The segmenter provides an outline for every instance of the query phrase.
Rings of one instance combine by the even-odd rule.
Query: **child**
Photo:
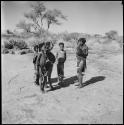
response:
[[[36,79],[35,83],[38,84],[39,84],[37,80],[37,69],[36,65],[37,67],[36,62],[38,55],[38,47],[39,49],[38,45],[35,45],[34,48],[34,54],[33,61],[35,73],[35,77]]]
[[[40,85],[40,87],[42,91],[43,92],[44,92],[44,88],[46,81],[46,70],[45,66],[46,62],[46,56],[45,47],[45,43],[40,43],[38,47],[39,47],[39,50],[36,62],[36,81],[37,83],[35,84]]]
[[[57,70],[58,78],[59,82],[63,82],[64,74],[64,63],[66,60],[66,51],[64,49],[64,43],[59,43],[60,50],[58,51],[56,55],[57,65]]]
[[[82,87],[82,81],[83,77],[86,67],[86,59],[88,55],[88,48],[85,43],[86,43],[86,39],[84,38],[80,38],[78,41],[77,46],[77,50],[76,48],[77,52],[76,50],[77,62],[77,71],[78,75],[79,87]]]
[[[51,81],[51,75],[53,67],[53,63],[55,62],[55,56],[51,53],[51,49],[50,47],[51,43],[48,41],[49,42],[39,44],[39,50],[40,48],[39,53],[37,59],[37,63],[36,61],[37,67],[37,71],[38,73],[36,74],[40,74],[39,75],[38,79],[40,76],[40,79],[42,75],[46,77],[43,77],[46,79],[45,84],[43,82],[43,88],[42,88],[43,90],[46,84],[46,88],[47,86],[46,82],[48,81],[49,84],[51,89],[53,89],[53,87]]]
[[[47,80],[49,84],[51,89],[53,89],[53,88],[51,80],[51,76],[53,68],[53,64],[55,63],[55,57],[53,53],[50,51],[53,49],[53,45],[52,42],[48,41],[47,43],[46,41],[46,48],[45,46],[47,59],[46,63],[45,68],[46,66],[47,74]]]

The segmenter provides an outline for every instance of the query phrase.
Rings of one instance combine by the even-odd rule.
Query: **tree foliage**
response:
[[[45,18],[47,22],[48,28],[49,29],[51,24],[61,25],[60,21],[59,20],[59,19],[63,19],[66,20],[67,19],[66,16],[64,16],[60,10],[55,9],[53,10],[46,10],[48,11],[44,14],[44,18]]]
[[[31,10],[30,11],[30,12],[24,14],[24,17],[31,23],[26,23],[26,21],[22,21],[17,24],[17,26],[19,29],[23,29],[23,31],[29,32],[37,34],[42,34],[42,32],[43,32],[45,28],[44,21],[47,23],[47,29],[46,27],[47,31],[50,27],[50,25],[54,24],[56,25],[60,25],[61,23],[59,19],[67,20],[65,19],[67,19],[66,16],[63,15],[61,11],[56,9],[52,10],[48,10],[45,6],[43,2],[39,1],[35,1],[37,2],[32,2],[34,3],[30,5]]]

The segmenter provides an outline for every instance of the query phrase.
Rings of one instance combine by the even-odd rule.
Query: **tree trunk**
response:
[[[52,21],[48,21],[48,29],[46,30],[49,30],[51,22]]]
[[[50,27],[50,23],[48,23],[48,29],[47,29],[48,31]]]

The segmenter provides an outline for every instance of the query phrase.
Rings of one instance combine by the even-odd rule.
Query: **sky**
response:
[[[59,25],[53,25],[50,27],[50,31],[56,33],[64,32],[66,31],[70,33],[71,32],[87,33],[92,34],[104,34],[109,31],[111,30],[115,30],[118,31],[119,35],[123,35],[123,7],[121,3],[121,1],[47,1],[46,0],[45,5],[48,9],[57,9],[61,10],[64,15],[66,15],[68,20],[66,21],[62,21],[61,19],[62,25],[58,26]],[[1,9],[1,23],[2,31],[4,31],[7,29],[13,30],[16,29],[16,24],[22,20],[24,20],[24,13],[30,11],[30,7],[29,5],[31,1],[5,1],[3,2],[2,0]]]

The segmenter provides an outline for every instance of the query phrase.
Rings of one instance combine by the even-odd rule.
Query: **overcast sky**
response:
[[[123,33],[123,10],[121,2],[113,1],[88,1],[47,1],[45,4],[48,9],[60,9],[64,15],[65,15],[68,17],[68,21],[61,21],[64,23],[60,26],[56,26],[54,25],[50,27],[50,31],[54,32],[56,33],[65,31],[72,32],[77,32],[95,34],[103,34],[111,30],[117,30],[120,35],[124,34]],[[5,1],[7,2],[2,2],[1,13],[2,19],[1,21],[2,31],[6,29],[14,30],[16,27],[16,25],[19,21],[24,19],[24,13],[30,11],[29,2],[25,1]]]

